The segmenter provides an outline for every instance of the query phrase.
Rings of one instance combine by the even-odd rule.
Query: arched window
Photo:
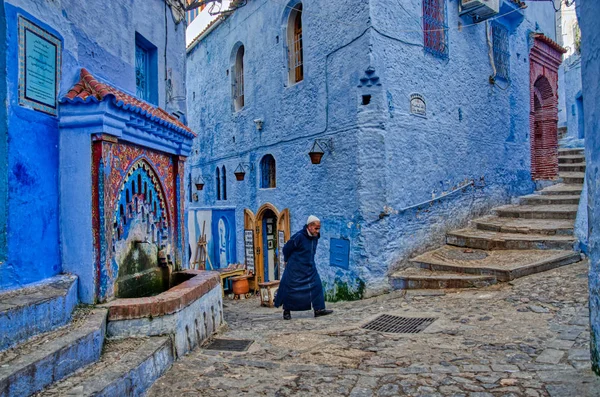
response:
[[[261,188],[276,188],[276,163],[274,158],[270,153],[262,157],[260,164],[261,168]]]
[[[243,45],[241,45],[237,50],[235,57],[235,61],[233,73],[233,87],[232,85],[233,93],[234,107],[235,111],[241,110],[244,106],[244,56],[245,50]]]
[[[216,186],[217,200],[221,200],[221,185],[220,170],[218,166],[216,169]]]
[[[222,194],[223,200],[227,200],[227,188],[226,169],[224,165],[223,165],[221,169],[222,189]]]
[[[288,63],[289,77],[289,83],[294,84],[303,80],[303,54],[302,31],[302,2],[293,7],[288,20],[287,29]]]

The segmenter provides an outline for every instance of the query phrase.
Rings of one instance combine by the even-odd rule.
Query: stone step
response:
[[[545,188],[537,192],[538,194],[545,195],[580,195],[583,188],[583,184],[577,185],[579,184],[565,184],[562,183],[554,185]]]
[[[531,194],[533,195],[522,196],[519,200],[520,204],[525,205],[551,205],[572,204],[577,205],[580,199],[580,195],[547,195]]]
[[[507,206],[498,207],[494,209],[497,215],[502,217],[533,219],[576,219],[578,205],[509,205]]]
[[[562,156],[558,156],[558,163],[561,164],[581,164],[581,163],[585,164],[585,156],[581,155],[566,155]]]
[[[23,342],[35,335],[48,332],[69,322],[73,311],[77,303],[77,277],[72,275],[60,275],[51,278],[42,283],[6,292],[0,294],[0,350],[4,350]]]
[[[560,148],[559,147],[558,152],[559,157],[562,156],[579,155],[583,155],[584,153],[584,148]]]
[[[445,245],[438,249],[430,251],[410,260],[416,266],[430,270],[482,275],[493,275],[500,281],[506,281],[536,273],[553,269],[562,266],[577,262],[581,260],[580,254],[574,251],[554,250],[510,250],[488,251],[461,248]]]
[[[538,219],[510,218],[500,217],[493,215],[489,215],[484,217],[476,219],[471,222],[472,226],[478,229],[498,232],[509,233],[534,234],[543,235],[557,235],[572,236],[574,232],[574,220],[548,219]]]
[[[447,244],[455,246],[486,250],[530,250],[534,249],[545,250],[559,249],[564,250],[572,249],[575,242],[573,236],[527,234],[495,232],[469,228],[460,230],[453,231],[447,234],[446,239]]]
[[[75,310],[72,321],[68,325],[45,334],[41,334],[14,348],[5,351],[0,354],[0,397],[27,397],[49,385],[69,375],[78,369],[98,360],[101,354],[105,334],[107,309],[92,309],[83,308]]]
[[[497,283],[496,277],[492,275],[474,275],[461,273],[434,271],[421,268],[409,268],[397,272],[391,275],[389,279],[392,288],[397,290],[406,289],[434,289],[457,288],[480,288]]]
[[[559,164],[558,169],[559,169],[559,173],[568,172],[582,172],[582,173],[586,171],[586,164],[584,163],[578,163],[576,164],[570,163],[566,164]]]
[[[558,174],[560,175],[559,176],[565,184],[582,184],[584,183],[584,179],[585,173],[581,172],[562,172]]]
[[[37,394],[36,397],[82,396],[143,396],[153,383],[171,367],[174,360],[172,342],[170,338],[166,336],[140,338],[107,339],[101,358],[98,362],[88,366]]]

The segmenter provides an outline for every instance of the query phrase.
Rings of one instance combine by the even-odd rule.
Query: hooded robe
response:
[[[314,259],[320,234],[314,236],[310,236],[306,225],[302,230],[293,235],[291,239],[284,246],[282,251],[287,264],[281,279],[279,288],[274,303],[276,307],[283,305],[284,310],[297,311],[310,310],[312,304],[312,309],[316,310],[320,310],[325,308],[323,289],[321,280],[316,267]]]

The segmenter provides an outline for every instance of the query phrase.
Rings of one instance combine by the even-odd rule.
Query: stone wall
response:
[[[589,241],[590,262],[589,279],[590,300],[591,344],[592,368],[600,376],[600,228],[596,227],[600,224],[600,176],[599,172],[600,162],[600,98],[597,94],[600,90],[600,60],[598,56],[600,49],[600,3],[593,0],[579,0],[577,9],[582,35],[582,80],[586,82],[583,88],[585,115],[586,149],[586,160],[587,164],[586,175],[588,198]]]

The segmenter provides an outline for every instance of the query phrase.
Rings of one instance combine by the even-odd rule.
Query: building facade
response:
[[[589,255],[590,261],[589,274],[591,342],[591,349],[592,369],[600,376],[600,284],[599,280],[600,270],[600,231],[596,226],[600,218],[600,203],[599,199],[600,185],[600,178],[598,174],[600,146],[600,122],[597,115],[600,110],[600,99],[597,95],[600,89],[600,63],[597,55],[600,50],[600,3],[589,0],[577,0],[577,12],[581,29],[582,78],[586,83],[583,89],[585,113],[585,125],[586,137],[585,141],[587,194],[588,195],[587,208],[589,223],[588,235],[589,241]]]
[[[442,243],[445,231],[466,223],[469,219],[534,188],[533,180],[556,177],[557,72],[561,57],[560,47],[536,23],[539,13],[530,14],[521,1],[504,1],[494,18],[478,22],[471,16],[462,13],[457,1],[429,0],[410,2],[293,0],[286,4],[253,1],[218,20],[188,46],[188,102],[190,127],[202,132],[194,142],[188,176],[188,227],[191,252],[203,231],[218,266],[245,261],[255,274],[254,283],[279,279],[285,262],[278,254],[282,243],[303,226],[310,213],[323,219],[317,261],[328,299],[354,299],[388,290],[387,274],[405,265],[412,255]],[[554,20],[547,24],[554,31]]]
[[[185,124],[185,30],[183,2],[129,0],[118,4],[95,1],[79,1],[7,0],[2,5],[6,25],[2,32],[7,75],[0,86],[0,94],[6,98],[6,116],[2,115],[2,165],[0,183],[2,227],[0,246],[0,291],[40,281],[63,272],[79,276],[79,299],[86,303],[102,302],[123,295],[127,289],[126,280],[131,272],[156,271],[130,265],[131,256],[149,256],[149,267],[156,267],[160,251],[168,264],[187,263],[182,219],[184,162],[194,135]]]

